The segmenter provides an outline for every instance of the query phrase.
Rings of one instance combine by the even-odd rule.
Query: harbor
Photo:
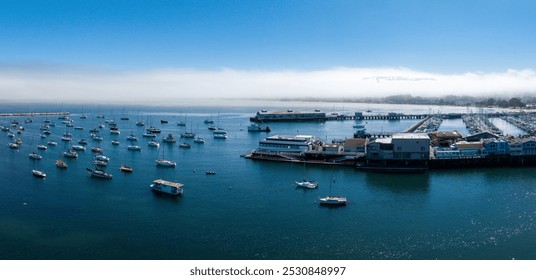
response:
[[[533,167],[525,162],[499,161],[498,167],[441,168],[430,162],[426,172],[409,174],[362,172],[355,163],[358,157],[364,159],[367,138],[355,138],[353,134],[364,135],[378,133],[387,142],[415,126],[415,133],[438,134],[429,141],[446,148],[450,140],[457,144],[458,150],[444,151],[443,155],[464,154],[463,158],[452,161],[461,166],[477,162],[470,160],[471,146],[452,140],[470,136],[461,118],[434,120],[417,119],[308,122],[274,122],[269,124],[270,132],[249,130],[252,108],[182,108],[164,111],[155,108],[127,109],[100,106],[85,106],[83,114],[77,106],[66,106],[70,113],[66,119],[48,116],[36,116],[26,123],[28,116],[1,118],[0,124],[7,131],[0,133],[1,206],[10,214],[1,216],[3,258],[27,259],[37,255],[45,259],[159,259],[163,258],[198,259],[275,259],[280,258],[311,259],[371,259],[474,258],[485,254],[494,258],[510,258],[510,250],[503,250],[502,244],[525,244],[536,224],[532,223],[533,187],[536,183],[529,175]],[[289,141],[298,136],[307,146],[302,158],[300,148],[276,160],[270,153],[275,141]],[[177,196],[150,190],[155,181],[182,188],[182,196]],[[321,207],[320,197],[346,197],[344,208]],[[260,147],[261,141],[269,159],[251,160],[240,156]],[[213,125],[226,131],[227,138],[215,138],[205,120],[219,114]],[[517,126],[492,118],[505,136],[517,132]],[[108,159],[99,157],[110,180],[104,173],[94,173],[97,151]],[[69,158],[61,155],[72,147],[83,146],[87,150],[73,150],[78,157]],[[157,166],[156,159],[174,161],[174,167]],[[305,180],[317,182],[314,188],[295,186]],[[188,122],[182,127],[179,111],[188,112]],[[162,231],[174,238],[172,243],[160,239]],[[532,252],[514,254],[516,258],[531,258]],[[21,143],[16,150],[7,145],[19,138]],[[162,142],[170,133],[175,137],[176,143]],[[34,151],[43,158],[36,161],[28,157]],[[397,109],[377,107],[374,111],[393,112]],[[32,169],[46,173],[45,179],[33,174]],[[452,128],[459,128],[460,134],[444,133]],[[150,127],[156,137],[144,137]],[[215,249],[210,244],[215,240],[223,245]],[[186,133],[195,133],[195,138],[179,137]],[[41,129],[46,120],[50,134]],[[189,143],[191,148],[179,148],[180,143]],[[350,244],[355,250],[338,250]],[[140,151],[127,149],[133,145],[141,147]],[[514,151],[523,152],[523,147],[515,146]],[[309,151],[308,142],[318,147]],[[122,172],[123,165],[133,172]],[[279,250],[280,245],[288,249],[284,253]],[[38,145],[47,146],[46,150],[37,149]],[[10,178],[18,178],[16,187]],[[449,231],[454,225],[460,232]],[[8,138],[8,128],[15,135]],[[193,142],[199,138],[204,139],[204,143]],[[435,154],[431,143],[429,155]],[[451,222],[438,224],[437,219]],[[435,250],[423,244],[434,244]],[[128,114],[129,120],[119,119]],[[117,130],[110,129],[115,122]],[[343,164],[343,157],[350,165]],[[144,126],[136,125],[143,120]]]

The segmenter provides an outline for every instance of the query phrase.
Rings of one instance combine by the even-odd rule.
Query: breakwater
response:
[[[23,117],[42,116],[63,116],[70,115],[70,113],[68,112],[23,112],[21,113],[0,113],[0,117]]]

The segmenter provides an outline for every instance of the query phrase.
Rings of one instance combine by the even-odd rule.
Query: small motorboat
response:
[[[32,174],[36,177],[41,178],[46,178],[46,173],[42,171],[38,170],[32,170]]]
[[[133,171],[132,167],[127,166],[123,164],[120,166],[120,170],[123,172],[130,173],[134,172]]]

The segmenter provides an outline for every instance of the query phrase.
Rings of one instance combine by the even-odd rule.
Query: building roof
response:
[[[459,142],[455,143],[459,150],[468,149],[483,149],[484,147],[482,143],[480,142],[469,142],[461,141],[463,142]]]
[[[417,139],[426,140],[430,140],[430,137],[425,133],[396,133],[391,137],[394,139]]]
[[[435,132],[431,133],[432,136],[438,138],[444,138],[451,139],[462,138],[462,136],[456,131],[451,131],[447,132]]]
[[[344,146],[365,146],[367,141],[367,139],[365,138],[354,138],[350,139],[346,139],[344,143]]]
[[[497,135],[493,134],[489,132],[483,132],[479,133],[465,137],[466,140],[469,141],[478,141],[481,139],[486,139],[493,138],[497,139],[500,137]]]

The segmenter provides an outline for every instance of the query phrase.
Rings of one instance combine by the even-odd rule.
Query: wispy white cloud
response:
[[[225,69],[212,71],[189,69],[161,69],[142,71],[107,71],[75,69],[71,70],[60,67],[24,67],[0,67],[0,99],[17,100],[31,100],[70,101],[79,102],[86,101],[131,103],[152,101],[169,102],[179,101],[183,98],[228,98],[333,97],[378,97],[397,94],[411,94],[417,96],[440,96],[449,94],[462,95],[520,95],[536,93],[536,73],[533,69],[511,70],[490,73],[474,72],[451,74],[432,73],[403,68],[336,68],[314,71],[296,71],[292,70],[268,71]]]

